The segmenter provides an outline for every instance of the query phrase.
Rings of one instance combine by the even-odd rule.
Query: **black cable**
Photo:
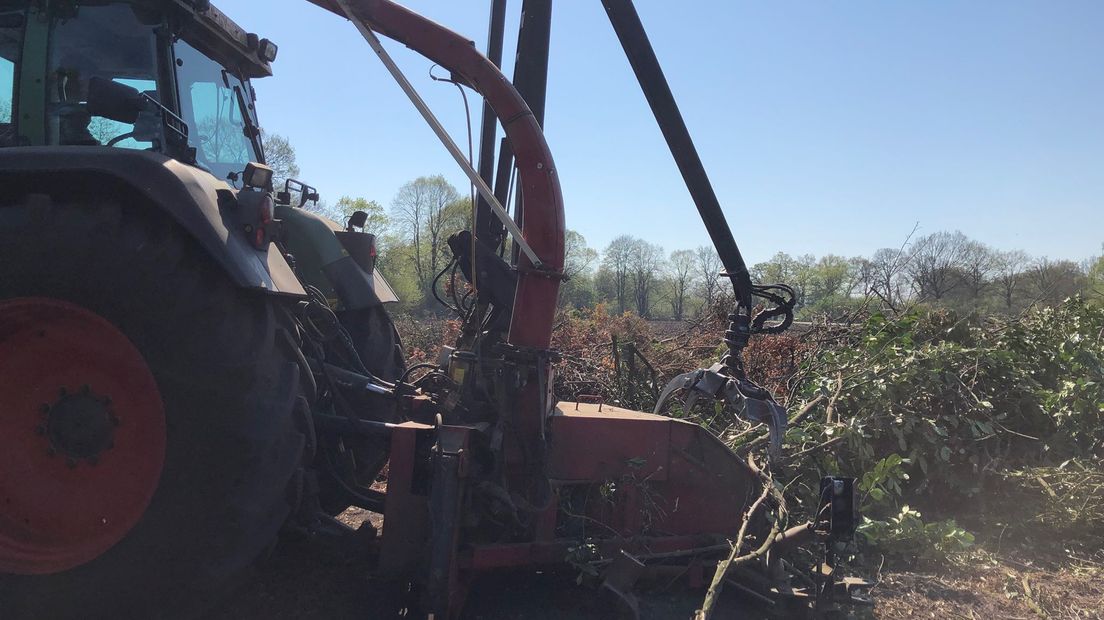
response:
[[[456,86],[461,94],[465,111],[467,131],[468,145],[469,165],[474,166],[474,157],[473,134],[472,124],[469,104],[468,99],[462,85],[458,82],[449,78],[439,78],[433,74],[433,69],[439,65],[435,64],[430,67],[429,76],[432,80],[442,82],[450,83]],[[472,204],[475,205],[475,193],[474,184],[470,184],[471,198]]]
[[[439,367],[435,364],[429,363],[420,363],[412,366],[407,369],[399,379],[399,383],[405,383],[410,374],[415,370],[429,368],[433,369],[437,369]]]
[[[794,318],[794,310],[797,299],[796,291],[792,287],[783,284],[755,285],[752,290],[753,296],[770,301],[775,307],[762,310],[753,317],[750,327],[752,333],[773,334],[782,333],[792,325]],[[767,320],[783,317],[779,323],[771,325],[766,325]]]
[[[431,284],[431,291],[434,297],[440,304],[462,316],[461,311],[457,308],[454,307],[440,297],[437,288],[439,282],[446,272],[450,270],[456,262],[455,256],[434,278]]]
[[[362,374],[371,376],[357,350],[354,342],[336,314],[329,306],[325,296],[318,288],[310,285],[303,286],[312,300],[307,307],[308,311],[304,317],[311,328],[321,342],[340,341],[343,350],[338,351],[345,362]],[[329,324],[330,334],[323,330],[312,318],[309,313],[312,308]]]
[[[453,307],[461,318],[465,318],[465,313],[462,307],[459,299],[457,295],[456,274],[459,264],[459,260],[454,260],[452,268],[449,277],[448,285],[449,293],[454,305]]]

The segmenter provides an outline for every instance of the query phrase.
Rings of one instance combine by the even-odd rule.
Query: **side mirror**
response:
[[[347,226],[347,230],[351,231],[355,228],[362,228],[366,225],[368,217],[367,213],[363,211],[357,210],[351,216],[348,220]]]
[[[134,124],[137,120],[141,111],[146,108],[144,98],[138,90],[120,83],[99,77],[93,77],[89,80],[87,102],[87,111],[94,116],[98,116],[126,124]]]

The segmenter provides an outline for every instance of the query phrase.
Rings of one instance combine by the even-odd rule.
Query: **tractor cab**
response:
[[[264,252],[272,238],[265,217],[280,219],[281,254],[298,259],[297,278],[325,293],[336,309],[359,309],[397,300],[388,283],[374,270],[375,250],[373,235],[351,231],[297,207],[284,199],[269,203],[267,216],[260,215],[258,193],[272,190],[272,173],[263,167],[265,159],[251,80],[271,76],[277,45],[246,31],[211,4],[200,0],[0,0],[0,147],[95,147],[100,151],[70,152],[70,164],[79,167],[111,154],[102,147],[157,153],[194,169],[210,174],[197,177],[205,195],[199,209],[214,208],[228,228],[240,228],[255,250]],[[230,190],[238,201],[252,205],[230,216],[224,192]],[[83,157],[85,164],[73,163],[72,157]]]
[[[250,79],[271,75],[270,64],[276,57],[276,45],[241,29],[215,8],[205,3],[125,1],[111,2],[16,2],[0,0],[0,146],[103,146],[159,152],[205,170],[221,180],[236,181],[248,163],[265,161]]]

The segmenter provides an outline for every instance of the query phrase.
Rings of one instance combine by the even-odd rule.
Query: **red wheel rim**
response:
[[[122,539],[142,517],[157,487],[165,457],[166,430],[163,405],[157,385],[142,355],[124,334],[101,316],[71,303],[45,298],[19,298],[0,302],[0,573],[48,574],[67,570],[97,558]]]

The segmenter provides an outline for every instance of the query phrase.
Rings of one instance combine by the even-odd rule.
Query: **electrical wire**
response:
[[[458,81],[448,78],[439,78],[433,74],[433,69],[439,65],[435,64],[430,67],[429,76],[433,81],[446,82],[455,85],[460,93],[463,101],[466,121],[468,148],[468,164],[475,169],[474,154],[473,127],[468,99],[463,87]],[[475,232],[477,216],[476,190],[474,183],[469,183],[470,195],[472,239],[472,258],[473,266],[471,280],[472,287],[477,288],[476,282],[477,276],[474,268],[476,253],[476,247]]]

